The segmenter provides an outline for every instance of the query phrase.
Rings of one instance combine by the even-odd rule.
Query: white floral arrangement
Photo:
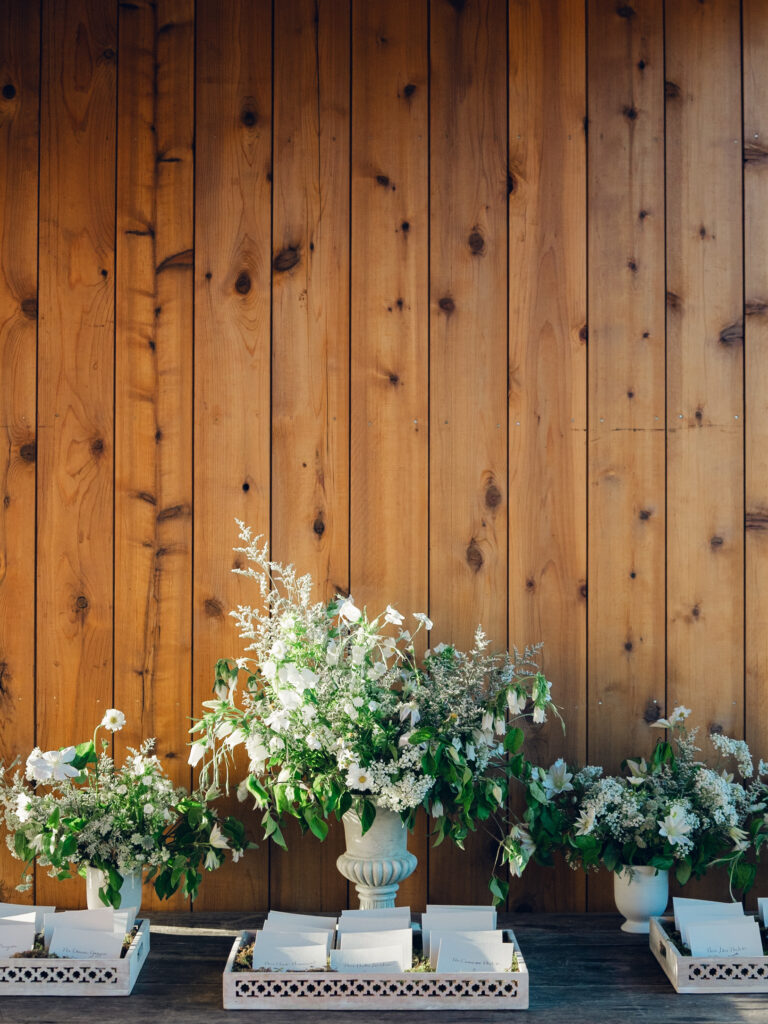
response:
[[[652,727],[671,731],[671,740],[659,739],[650,758],[627,759],[623,764],[624,775],[604,777],[602,768],[589,766],[578,769],[559,759],[548,770],[532,767],[527,782],[527,810],[525,814],[536,859],[547,865],[556,849],[562,850],[571,867],[620,869],[623,865],[673,869],[680,884],[703,874],[729,852],[744,851],[750,844],[744,825],[754,802],[745,788],[722,764],[712,767],[697,759],[696,730],[688,731],[686,725],[691,710],[680,705],[668,718],[659,718]],[[753,775],[752,759],[746,742],[715,733],[709,737],[720,758],[732,757],[743,780]]]
[[[372,619],[346,595],[325,604],[312,601],[312,579],[269,559],[267,550],[243,523],[238,523],[247,567],[235,571],[257,582],[261,607],[239,606],[233,613],[246,644],[244,657],[217,663],[214,699],[204,702],[205,715],[194,726],[190,765],[202,764],[201,778],[215,790],[229,788],[233,751],[242,746],[249,756],[247,774],[233,781],[241,801],[250,795],[261,810],[264,833],[282,846],[281,816],[290,814],[322,840],[328,832],[327,819],[354,808],[367,832],[379,807],[397,812],[411,828],[419,806],[432,816],[436,841],[449,837],[459,845],[480,822],[496,822],[501,862],[515,856],[518,838],[507,822],[508,781],[522,770],[522,732],[510,720],[526,715],[541,723],[552,708],[549,683],[536,665],[537,647],[493,656],[479,627],[469,653],[442,643],[417,660],[416,637],[434,626],[425,613],[415,613],[412,629],[403,614],[391,606]],[[501,899],[505,883],[497,878],[491,889]],[[245,686],[239,687],[241,671],[245,673]]]
[[[191,794],[171,782],[154,752],[154,739],[145,740],[138,749],[129,748],[124,764],[118,768],[107,752],[108,742],[104,738],[97,754],[98,729],[114,733],[125,726],[125,715],[117,709],[108,709],[90,741],[44,752],[36,747],[27,758],[24,771],[17,770],[11,780],[0,773],[0,811],[7,830],[7,845],[14,856],[25,862],[25,878],[17,888],[22,892],[31,886],[31,863],[50,868],[49,875],[62,880],[93,866],[104,872],[105,884],[99,892],[104,903],[117,907],[120,902],[120,889],[126,874],[145,871],[161,899],[180,889],[191,898],[196,894],[201,880],[199,865],[211,871],[222,864],[228,850],[236,861],[247,846],[243,826],[234,817],[221,822],[201,793]]]

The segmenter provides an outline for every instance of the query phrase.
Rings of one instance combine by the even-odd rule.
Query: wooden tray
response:
[[[0,958],[0,996],[125,996],[130,994],[149,951],[150,943],[150,928],[148,919],[139,920],[139,928],[125,956],[117,959],[92,960],[25,958]]]
[[[502,1010],[527,1009],[529,1002],[528,972],[516,942],[519,971],[510,972],[456,975],[429,973],[372,974],[328,972],[279,972],[233,971],[235,958],[240,948],[254,941],[256,932],[246,930],[234,942],[223,976],[223,1005],[225,1009],[302,1010],[353,1010],[361,1008],[380,1010],[466,1010],[471,1009]]]
[[[668,934],[674,928],[674,919],[670,917],[652,918],[650,920],[649,942],[652,951],[677,992],[702,994],[708,992],[735,993],[758,992],[768,992],[768,956],[708,958],[693,957],[683,955]]]

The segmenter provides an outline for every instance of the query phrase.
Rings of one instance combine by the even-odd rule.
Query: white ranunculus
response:
[[[260,736],[251,736],[246,739],[246,750],[251,761],[262,762],[266,761],[270,755],[270,750],[263,742]]]
[[[124,726],[126,722],[126,717],[123,712],[115,708],[111,708],[106,711],[100,725],[110,731],[115,732],[121,730]]]
[[[326,662],[329,666],[334,667],[338,664],[340,652],[339,647],[333,642],[331,642],[326,649]]]

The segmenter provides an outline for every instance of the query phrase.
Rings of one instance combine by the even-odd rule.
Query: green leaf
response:
[[[371,801],[367,799],[363,801],[360,817],[362,829],[362,834],[364,834],[371,828],[376,816],[376,807]]]
[[[248,776],[247,785],[247,789],[254,797],[259,807],[265,807],[269,801],[269,794],[265,788],[254,774]]]
[[[504,740],[504,748],[508,753],[515,754],[521,749],[524,741],[524,735],[523,730],[518,727],[513,727],[507,731]]]
[[[534,781],[531,781],[528,788],[530,792],[539,803],[546,804],[549,802],[545,792],[538,782]]]
[[[427,741],[433,737],[434,731],[428,727],[423,727],[413,732],[409,738],[409,742],[414,745]]]
[[[75,756],[70,764],[80,772],[88,763],[97,763],[97,759],[94,746],[93,739],[79,744],[75,748]]]
[[[304,810],[304,819],[312,832],[316,837],[322,841],[326,838],[329,830],[329,825],[319,815],[314,805],[309,805]]]
[[[679,884],[685,885],[691,877],[692,867],[691,863],[687,859],[678,863],[675,872],[676,878]]]
[[[489,884],[489,888],[493,897],[493,903],[495,907],[506,901],[509,888],[509,882],[502,880],[493,875]]]

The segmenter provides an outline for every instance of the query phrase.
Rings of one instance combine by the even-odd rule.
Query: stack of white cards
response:
[[[511,968],[515,950],[514,943],[505,941],[505,933],[496,928],[497,921],[495,908],[486,906],[456,906],[428,905],[426,911],[422,916],[422,938],[424,955],[429,958],[431,966],[438,973],[452,974],[475,973],[493,973],[507,971]]]
[[[326,970],[328,957],[334,940],[337,918],[299,914],[276,911],[270,911],[261,930],[256,933],[253,958],[253,969],[275,971],[307,971]]]
[[[413,947],[413,936],[410,907],[367,910],[344,910],[339,921],[336,947],[330,954],[331,969],[342,973],[385,974],[399,973],[410,969],[412,965]]]
[[[118,911],[106,907],[94,910],[55,912],[55,907],[30,906],[7,904],[0,904],[0,958],[31,950],[36,934],[43,934],[45,947],[50,954],[65,958],[88,959],[116,959],[120,957],[125,936],[133,927],[137,909]]]
[[[688,947],[693,957],[763,956],[763,949],[759,926],[754,917],[745,915],[741,904],[734,902],[721,902],[674,897],[673,902],[676,930],[680,933],[683,944]]]

